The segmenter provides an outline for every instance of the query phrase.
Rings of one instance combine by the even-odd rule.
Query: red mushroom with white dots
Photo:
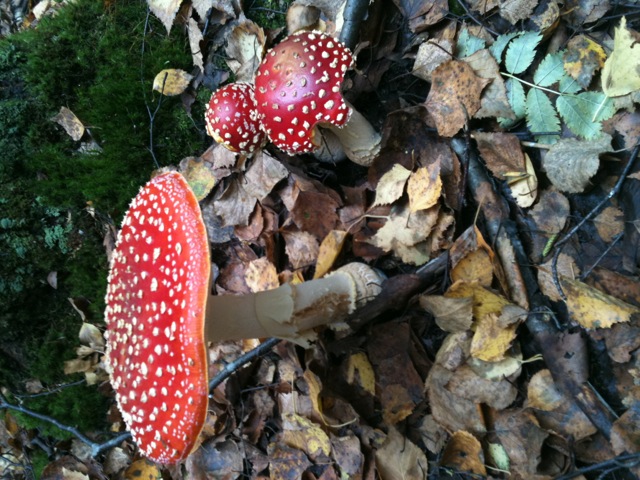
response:
[[[247,155],[251,154],[265,143],[266,135],[261,126],[252,84],[241,82],[226,85],[213,92],[205,112],[206,130],[209,136],[213,137],[215,141],[232,151]]]
[[[255,96],[262,124],[272,142],[279,148],[290,154],[306,153],[318,149],[322,143],[322,139],[317,127],[327,128],[338,137],[348,158],[361,165],[370,165],[380,148],[380,135],[364,117],[345,101],[341,93],[341,87],[345,73],[353,66],[353,56],[350,50],[334,38],[319,32],[300,31],[291,35],[267,52],[256,73],[255,86]]]
[[[185,459],[195,447],[207,413],[208,402],[207,343],[246,338],[280,337],[304,344],[314,336],[313,327],[344,320],[355,308],[380,292],[381,277],[367,265],[358,263],[349,264],[323,278],[296,285],[285,284],[273,290],[240,296],[210,294],[210,262],[208,241],[198,202],[185,179],[177,172],[162,172],[144,186],[133,200],[123,221],[111,262],[106,300],[106,364],[124,421],[143,454],[154,461],[165,464],[173,464]]]

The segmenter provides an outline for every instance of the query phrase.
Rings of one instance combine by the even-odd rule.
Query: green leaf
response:
[[[610,118],[615,112],[615,107],[613,101],[600,92],[585,92],[578,95],[567,95],[559,97],[556,102],[556,108],[571,131],[580,136],[588,140],[594,139],[599,137],[601,133],[601,121]]]
[[[578,82],[569,75],[565,73],[560,80],[558,88],[559,92],[563,94],[571,94],[579,92],[582,88]]]
[[[543,37],[541,34],[534,32],[527,32],[522,35],[512,40],[508,47],[505,59],[505,65],[508,72],[515,75],[523,72],[532,64],[535,54],[535,49]]]
[[[514,32],[501,35],[496,39],[489,49],[490,52],[499,64],[501,63],[504,50],[509,42],[518,35],[518,32]]]
[[[515,79],[510,78],[506,80],[505,85],[507,92],[507,98],[515,115],[516,119],[500,118],[498,120],[501,126],[505,128],[509,128],[515,124],[519,120],[525,117],[526,113],[526,99],[522,83]]]
[[[539,65],[534,74],[533,78],[534,84],[544,87],[548,87],[559,81],[565,73],[563,58],[564,52],[559,52],[552,54],[548,54]]]
[[[512,108],[517,118],[524,118],[526,114],[526,103],[524,89],[522,83],[514,79],[508,79],[505,83],[507,91],[507,97]]]
[[[527,94],[526,103],[527,123],[531,132],[556,132],[560,133],[560,122],[556,112],[550,100],[544,92],[535,88],[531,88]],[[546,135],[538,137],[538,141],[545,143],[554,143],[558,138]]]
[[[482,49],[485,48],[485,41],[479,37],[473,36],[469,32],[466,28],[460,33],[456,47],[456,54],[458,58],[465,58]]]

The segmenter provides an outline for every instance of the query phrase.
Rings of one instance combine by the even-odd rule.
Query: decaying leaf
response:
[[[322,241],[319,248],[318,258],[313,278],[321,278],[330,271],[336,259],[341,252],[342,248],[347,237],[347,232],[338,230],[331,230]]]
[[[217,182],[217,180],[214,173],[208,164],[204,162],[201,157],[185,157],[180,163],[180,168],[183,175],[187,180],[197,199],[200,201],[207,197]]]
[[[473,319],[472,310],[473,299],[471,297],[463,298],[449,298],[441,296],[422,295],[419,300],[421,306],[435,317],[435,321],[442,330],[449,332],[460,332],[468,330],[471,327]]]
[[[434,162],[425,167],[421,167],[410,175],[407,184],[407,191],[409,199],[409,204],[411,212],[430,208],[436,204],[441,196],[442,186],[442,181],[440,177],[440,166],[439,162]]]
[[[586,89],[589,85],[595,72],[604,66],[606,56],[603,47],[585,35],[581,34],[570,39],[564,54],[564,68],[567,73],[580,84],[581,87]]]
[[[451,437],[442,453],[441,464],[447,466],[451,467],[458,471],[467,472],[478,475],[486,476],[486,471],[483,451],[481,443],[471,433],[464,431],[457,431]]]
[[[166,96],[173,96],[182,94],[186,89],[193,78],[194,77],[183,70],[177,69],[166,69],[159,72],[154,79],[153,86],[153,90],[157,91]]]
[[[602,73],[602,87],[605,94],[610,97],[615,97],[627,94],[640,89],[640,76],[638,73],[640,69],[640,45],[638,33],[627,28],[626,23],[626,17],[622,17],[620,24],[615,30],[614,41],[614,48],[611,54],[606,61]]]
[[[319,249],[319,244],[315,237],[309,233],[300,231],[294,231],[292,232],[282,232],[286,245],[285,250],[294,269],[306,268],[315,264],[317,260]]]
[[[391,204],[400,198],[403,194],[405,185],[411,174],[411,171],[399,164],[395,164],[392,168],[381,177],[376,188],[376,197],[372,206]]]
[[[152,13],[158,17],[167,30],[167,34],[169,34],[182,0],[147,0],[147,3]]]
[[[259,292],[277,288],[280,285],[276,268],[265,256],[250,262],[245,272],[245,280],[249,288],[253,292]]]
[[[232,71],[236,76],[236,81],[253,82],[256,70],[262,60],[262,57],[266,40],[263,29],[255,23],[249,20],[245,20],[237,25],[232,31],[227,40],[226,53],[228,57],[226,61]]]
[[[611,151],[611,137],[604,133],[600,138],[589,141],[582,141],[571,138],[559,140],[547,153],[544,159],[544,167],[550,180],[558,190],[570,193],[580,193],[588,186],[589,180],[597,171],[599,167],[599,154]]]
[[[417,446],[403,435],[394,427],[390,427],[388,435],[382,446],[376,450],[375,456],[377,471],[380,476],[381,480],[421,480],[427,477],[428,473],[428,464],[427,459],[423,451]]]
[[[416,76],[430,82],[432,79],[432,72],[441,64],[452,59],[453,45],[449,39],[431,39],[420,45],[414,64],[412,73]]]
[[[471,67],[466,62],[451,60],[438,66],[432,73],[432,86],[426,101],[425,105],[434,118],[439,134],[446,137],[453,137],[478,110],[481,104],[480,99],[481,93],[490,81],[477,76]]]
[[[63,106],[60,109],[59,113],[52,117],[51,121],[55,122],[62,126],[69,136],[75,141],[79,141],[84,134],[85,128],[83,124],[70,109]]]

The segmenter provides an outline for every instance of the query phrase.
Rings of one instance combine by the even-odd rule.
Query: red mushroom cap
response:
[[[208,400],[207,355],[204,334],[205,303],[208,295],[210,264],[207,237],[198,202],[182,175],[176,172],[166,172],[154,178],[142,188],[132,202],[121,227],[112,259],[106,301],[106,359],[118,405],[128,429],[144,455],[159,463],[174,463],[186,457],[194,447],[206,416]]]
[[[255,95],[262,123],[270,139],[276,146],[290,154],[303,153],[315,150],[319,145],[319,141],[314,142],[314,126],[320,122],[342,127],[349,119],[350,111],[341,94],[340,89],[345,73],[353,65],[353,57],[349,49],[330,36],[317,32],[300,31],[288,37],[268,52],[257,71],[255,82],[256,86]]]
[[[213,93],[206,109],[205,117],[207,133],[217,141],[230,150],[244,154],[249,154],[264,144],[266,137],[265,132],[261,129],[254,92],[254,88],[251,84],[238,82],[226,85]]]

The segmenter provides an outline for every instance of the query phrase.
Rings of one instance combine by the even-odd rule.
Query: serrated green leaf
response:
[[[556,108],[571,131],[587,140],[594,139],[600,136],[601,132],[601,121],[610,118],[615,112],[615,107],[613,101],[600,92],[585,92],[578,95],[564,95],[559,97],[556,102]]]
[[[527,94],[526,102],[527,122],[529,128],[531,132],[556,132],[560,133],[560,121],[554,108],[551,101],[543,91],[532,87]],[[538,140],[543,143],[553,143],[557,140],[554,136],[545,135],[539,137]]]
[[[485,48],[486,42],[482,39],[478,37],[474,36],[469,33],[468,29],[465,28],[460,34],[458,40],[456,47],[456,54],[458,58],[465,58],[482,49]]]
[[[532,63],[535,56],[535,49],[543,37],[541,34],[534,32],[527,32],[522,35],[512,40],[507,50],[505,60],[505,66],[508,72],[515,75],[524,72]]]
[[[559,82],[558,91],[563,94],[571,94],[579,92],[582,88],[577,81],[567,74],[565,73],[562,77]]]
[[[507,97],[512,108],[517,118],[524,118],[526,114],[526,101],[524,89],[522,83],[514,79],[508,79],[505,83],[507,91]]]
[[[500,64],[502,60],[502,55],[508,43],[514,38],[518,35],[518,32],[513,32],[498,36],[498,37],[494,42],[489,49],[490,52],[495,59]]]
[[[556,52],[558,53],[549,54],[543,59],[534,73],[533,80],[535,84],[544,87],[548,87],[559,81],[565,73],[564,68],[564,63],[563,58],[564,52]]]
[[[498,121],[503,128],[509,128],[515,124],[519,120],[525,117],[526,113],[526,99],[524,89],[521,82],[515,79],[510,78],[505,81],[505,85],[507,94],[507,98],[515,115],[515,119],[499,118]]]

